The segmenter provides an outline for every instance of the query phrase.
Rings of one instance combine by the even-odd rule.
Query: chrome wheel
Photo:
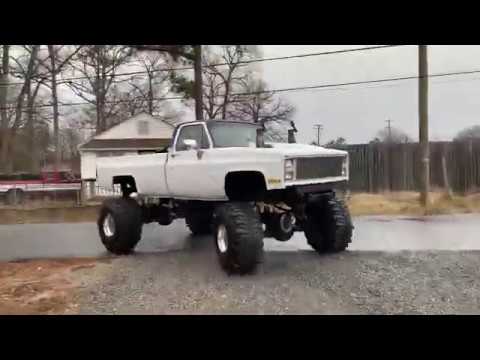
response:
[[[115,223],[113,218],[111,214],[107,214],[103,222],[103,230],[106,236],[111,237],[114,235],[115,231]]]
[[[295,217],[291,214],[289,213],[285,213],[281,215],[279,220],[280,222],[280,227],[283,232],[287,233],[291,231],[292,231],[293,228],[295,223]]]
[[[217,232],[217,246],[220,252],[222,253],[226,253],[228,248],[228,237],[226,227],[222,224],[221,223],[218,227]]]

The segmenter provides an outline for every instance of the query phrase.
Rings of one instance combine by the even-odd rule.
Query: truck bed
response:
[[[124,156],[99,158],[97,161],[97,182],[99,186],[107,190],[113,190],[113,184],[112,179],[116,176],[134,176],[138,192],[145,195],[168,196],[169,194],[166,178],[165,166],[168,160],[168,153],[156,153],[154,154],[130,155]]]

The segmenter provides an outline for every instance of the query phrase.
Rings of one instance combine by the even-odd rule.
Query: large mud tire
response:
[[[256,268],[258,264],[262,262],[263,254],[263,239],[264,235],[261,220],[256,210],[252,204],[243,202],[232,202],[220,205],[216,208],[214,216],[214,224],[215,244],[220,263],[223,269],[229,273],[245,274],[253,272]]]
[[[109,252],[118,255],[125,255],[131,253],[141,238],[143,222],[142,224],[142,217],[141,208],[134,199],[126,198],[107,199],[103,204],[100,212],[97,224],[101,240],[103,244]]]
[[[308,244],[319,253],[332,253],[344,251],[348,246],[351,241],[353,233],[353,227],[351,217],[347,206],[332,193],[321,197],[307,207],[307,220],[304,229]]]

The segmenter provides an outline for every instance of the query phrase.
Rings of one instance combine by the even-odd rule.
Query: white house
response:
[[[99,157],[128,155],[154,151],[162,149],[169,145],[174,130],[174,126],[162,120],[145,113],[141,113],[125,121],[94,137],[79,147],[81,159],[81,175],[82,181],[94,186],[91,182],[95,180],[96,176],[96,159]],[[92,195],[94,189],[90,188],[89,194]]]

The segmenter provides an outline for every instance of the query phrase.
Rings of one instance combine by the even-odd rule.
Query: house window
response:
[[[137,124],[137,128],[139,136],[140,135],[148,135],[149,133],[149,122],[144,120],[143,121],[139,121]]]

